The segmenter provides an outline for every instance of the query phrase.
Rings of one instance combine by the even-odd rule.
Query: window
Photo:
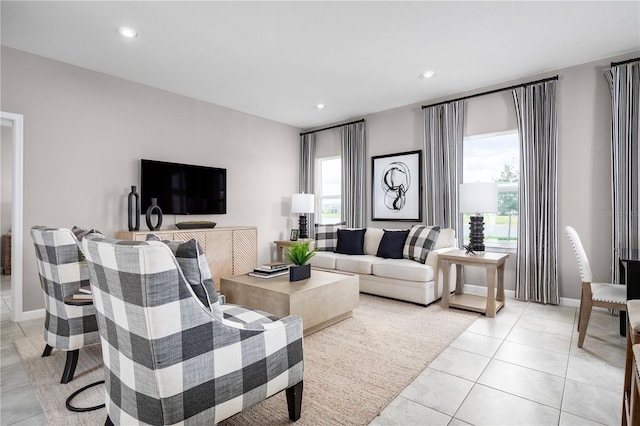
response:
[[[463,143],[463,183],[486,182],[496,182],[498,186],[498,213],[484,214],[485,222],[484,236],[485,246],[493,248],[515,248],[517,243],[519,163],[519,143],[517,130],[503,132],[466,136]],[[463,214],[461,227],[465,244],[468,243],[469,227],[469,214]]]
[[[341,157],[330,157],[317,159],[316,197],[317,201],[315,222],[321,224],[329,224],[341,222],[342,215],[341,214]]]

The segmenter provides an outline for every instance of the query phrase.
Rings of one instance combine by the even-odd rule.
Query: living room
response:
[[[421,106],[558,75],[558,229],[570,225],[579,230],[593,266],[595,281],[611,281],[611,153],[611,95],[604,72],[612,63],[638,57],[640,52],[637,26],[618,24],[632,35],[603,50],[610,53],[595,57],[584,53],[584,61],[550,69],[546,63],[507,78],[486,77],[481,86],[459,86],[457,90],[386,108],[378,108],[372,99],[371,107],[336,117],[325,112],[338,107],[328,101],[325,110],[315,110],[316,97],[304,106],[317,116],[311,121],[300,120],[296,125],[240,111],[245,98],[228,107],[201,100],[199,94],[183,95],[139,82],[133,69],[130,78],[117,77],[66,61],[48,58],[44,41],[38,54],[5,42],[5,21],[10,2],[3,2],[2,86],[1,111],[24,115],[23,210],[23,237],[19,320],[27,320],[43,316],[43,299],[28,231],[32,225],[95,227],[110,237],[127,228],[127,195],[131,186],[139,184],[141,158],[227,168],[228,177],[228,214],[188,218],[166,215],[163,227],[170,227],[182,220],[213,220],[220,226],[255,226],[258,230],[258,264],[276,259],[273,241],[289,239],[290,230],[297,227],[297,216],[290,211],[290,195],[299,191],[300,132],[364,118],[366,124],[367,192],[371,186],[370,157],[419,150],[424,145],[424,120]],[[515,129],[512,93],[508,91],[469,99],[465,106],[465,135],[471,135]],[[563,235],[558,239],[559,293],[563,304],[576,306],[580,298],[580,282],[570,244]],[[606,3],[614,17],[629,25],[638,24],[638,2]],[[339,131],[317,132],[318,157],[339,154]],[[459,57],[456,75],[479,72],[486,59],[480,54],[476,57]],[[445,77],[447,72],[438,70],[432,81],[418,78],[423,69],[414,70],[417,92]],[[507,292],[515,289],[515,260],[511,256],[504,279]],[[367,226],[399,228],[407,225],[400,222],[375,223],[367,211]],[[261,76],[246,65],[239,71],[247,80]],[[189,79],[188,66],[172,69],[168,74],[185,67],[177,78]],[[112,60],[107,52],[96,52],[97,62]],[[281,110],[302,109],[299,104],[292,108],[283,96]],[[5,136],[3,132],[3,174],[5,169]],[[154,66],[171,68],[173,61]],[[274,86],[271,97],[278,99],[278,90]],[[514,52],[511,60],[525,61]],[[6,201],[3,191],[3,225]],[[142,28],[137,42],[146,37]],[[594,9],[606,2],[594,2]]]

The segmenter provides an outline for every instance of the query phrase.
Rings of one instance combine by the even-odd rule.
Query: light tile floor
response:
[[[618,317],[594,309],[583,349],[577,348],[577,308],[562,306],[546,306],[509,299],[495,319],[480,317],[430,364],[370,425],[620,425],[622,388],[624,373],[625,339],[618,334]],[[1,332],[0,389],[0,425],[46,425],[46,419],[11,342],[17,337],[42,333],[43,319],[14,323],[9,321],[9,281],[2,275],[0,297]]]
[[[10,321],[10,276],[2,275],[0,279],[0,413],[0,425],[4,426],[9,425],[46,425],[47,421],[36,395],[22,366],[18,355],[13,345],[13,341],[17,338],[29,335],[42,335],[44,319],[37,319],[15,323]]]
[[[621,420],[621,408],[626,340],[619,335],[619,319],[603,310],[593,310],[583,349],[577,348],[577,308],[564,306],[547,306],[508,299],[506,305],[494,319],[480,317],[430,364],[370,425],[619,425]]]

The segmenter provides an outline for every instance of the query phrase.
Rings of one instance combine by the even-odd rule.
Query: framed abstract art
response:
[[[371,208],[372,214],[372,220],[401,221],[422,221],[422,169],[421,165],[422,157],[422,151],[413,151],[372,157],[372,204]]]

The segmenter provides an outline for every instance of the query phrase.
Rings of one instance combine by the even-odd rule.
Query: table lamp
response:
[[[474,251],[485,251],[484,240],[484,218],[482,213],[496,212],[498,203],[497,183],[466,183],[459,186],[459,191],[460,213],[476,213],[470,217],[469,231],[470,248]]]
[[[299,239],[305,239],[309,238],[306,213],[314,213],[314,194],[299,193],[292,195],[291,204],[291,209],[292,213],[299,213]]]

